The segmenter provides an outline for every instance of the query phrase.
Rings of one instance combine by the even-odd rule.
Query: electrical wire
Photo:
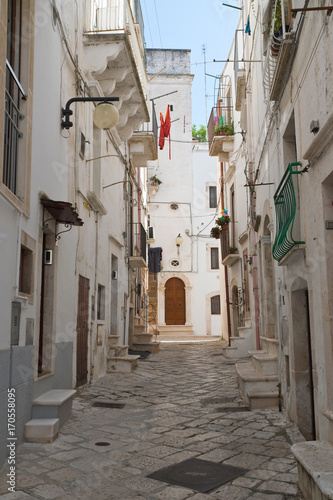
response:
[[[151,43],[152,47],[154,47],[154,44],[152,35],[150,27],[149,18],[147,9],[145,0],[143,0],[145,12],[146,12],[146,19],[148,27],[149,35],[150,35]]]
[[[161,48],[163,48],[163,46],[161,36],[159,20],[157,10],[156,4],[156,0],[154,0],[154,3],[156,16],[158,31],[159,35]]]

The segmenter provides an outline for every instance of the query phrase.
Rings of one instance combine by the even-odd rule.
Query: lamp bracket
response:
[[[74,112],[70,109],[70,105],[75,102],[92,102],[103,103],[119,101],[119,97],[75,97],[68,100],[66,104],[65,108],[62,108],[62,118],[61,127],[68,129],[72,127],[73,123],[68,119]]]

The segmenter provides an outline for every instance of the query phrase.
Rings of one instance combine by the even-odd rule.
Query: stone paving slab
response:
[[[0,472],[0,496],[5,500],[77,500],[186,500],[243,500],[298,500],[303,499],[298,489],[296,463],[290,451],[290,445],[303,439],[297,429],[288,420],[286,414],[275,409],[221,413],[221,408],[244,406],[238,387],[234,361],[223,359],[221,342],[186,344],[163,343],[159,352],[151,355],[131,373],[111,373],[78,393],[73,402],[72,417],[62,429],[55,443],[45,444],[26,443],[17,449],[16,478],[16,493],[8,493],[7,477],[8,465]],[[246,468],[246,474],[206,494],[202,494],[188,488],[177,487],[147,477],[151,472],[193,458]],[[123,409],[92,407],[94,401],[120,403],[125,405]],[[97,446],[100,441],[106,446]]]

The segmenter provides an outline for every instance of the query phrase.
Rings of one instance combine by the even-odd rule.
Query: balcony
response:
[[[233,112],[231,99],[230,97],[223,100],[227,104],[223,106],[221,102],[219,106],[212,108],[207,128],[209,147],[209,156],[219,156],[219,161],[229,161],[229,154],[233,152],[234,144],[234,135]]]
[[[220,237],[222,264],[225,266],[231,266],[235,264],[239,259],[239,255],[237,249],[234,247],[230,246],[230,241],[229,230],[228,225],[226,229],[222,229]]]
[[[84,66],[89,82],[92,95],[96,97],[102,96],[119,97],[119,101],[116,105],[119,111],[120,117],[116,130],[121,141],[127,141],[143,122],[149,122],[149,113],[147,101],[148,87],[148,82],[144,62],[145,55],[143,40],[143,26],[141,9],[139,0],[89,0],[87,9],[86,28],[83,36],[84,48]]]
[[[289,263],[291,254],[297,249],[304,249],[305,242],[300,239],[299,205],[298,198],[298,187],[297,176],[303,173],[295,169],[300,163],[290,163],[287,168],[278,187],[274,196],[274,200],[276,215],[276,235],[273,247],[273,257],[280,265]]]
[[[153,101],[150,101],[150,121],[142,124],[138,130],[135,130],[130,140],[130,147],[131,159],[136,167],[147,167],[147,161],[157,160],[158,156],[158,127],[155,108]]]
[[[133,223],[133,232],[130,239],[130,253],[129,262],[132,269],[141,268],[147,268],[147,235],[146,231],[141,223]]]

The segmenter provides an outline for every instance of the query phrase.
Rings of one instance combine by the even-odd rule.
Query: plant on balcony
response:
[[[227,210],[223,209],[221,213],[221,217],[217,218],[215,221],[217,225],[221,227],[227,225],[230,221],[230,217]]]
[[[221,234],[221,228],[218,226],[213,226],[215,227],[211,228],[210,235],[211,238],[219,239]]]
[[[229,254],[237,254],[238,252],[238,248],[233,246],[230,246],[229,249]]]
[[[232,120],[229,124],[219,125],[215,126],[215,136],[221,135],[222,136],[226,136],[235,134],[234,133],[234,125]]]
[[[162,182],[155,174],[154,176],[150,177],[149,180],[149,185],[154,186],[158,186],[163,183]]]

